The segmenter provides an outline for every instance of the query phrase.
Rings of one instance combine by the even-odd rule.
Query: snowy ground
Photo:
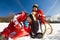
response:
[[[43,38],[41,39],[33,39],[28,36],[19,38],[16,40],[60,40],[60,23],[51,23],[51,24],[53,28],[53,32],[50,36],[48,33],[49,33],[49,27],[46,23],[47,27],[47,31]],[[4,28],[8,26],[9,23],[0,23],[0,32],[3,31]],[[11,40],[13,39],[8,39]]]

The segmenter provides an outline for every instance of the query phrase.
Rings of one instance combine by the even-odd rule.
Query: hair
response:
[[[31,20],[34,20],[32,14],[30,14],[27,16],[31,18]]]
[[[39,5],[35,4],[33,5],[33,9],[34,7],[38,8],[38,6]]]

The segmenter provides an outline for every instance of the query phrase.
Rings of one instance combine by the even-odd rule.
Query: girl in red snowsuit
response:
[[[29,28],[26,29],[26,27],[24,26],[23,21],[26,19],[26,13],[25,12],[22,12],[14,16],[14,18],[11,20],[11,22],[9,23],[8,27],[3,30],[1,33],[4,37],[8,38],[8,37],[15,38],[18,37],[20,35],[20,36],[24,36],[24,35],[30,35],[28,34],[29,31],[27,31]],[[23,34],[23,32],[22,31],[24,31],[24,29],[25,29],[25,34]],[[25,28],[23,29],[23,28]],[[21,30],[22,29],[22,30]]]

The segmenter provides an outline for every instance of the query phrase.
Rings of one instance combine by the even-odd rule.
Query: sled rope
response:
[[[45,21],[49,26],[51,31],[50,31],[49,35],[50,34],[53,32],[53,28],[52,27],[49,23]]]
[[[43,36],[46,32],[46,26],[44,22],[44,26],[45,28],[43,34]]]
[[[47,29],[46,28],[46,24],[45,24],[46,22],[49,26],[51,31],[50,30],[49,34],[52,34],[53,30],[52,26],[47,22],[45,20],[45,23],[43,23],[45,28],[43,34],[45,34]]]

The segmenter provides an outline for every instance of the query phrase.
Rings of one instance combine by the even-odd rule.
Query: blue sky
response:
[[[27,11],[25,12],[31,13],[33,3],[34,4],[38,4],[39,5],[39,9],[42,9],[46,16],[52,16],[50,15],[60,14],[60,0],[0,0],[0,16],[5,16],[11,13],[15,13],[14,14],[18,13],[22,11]]]

